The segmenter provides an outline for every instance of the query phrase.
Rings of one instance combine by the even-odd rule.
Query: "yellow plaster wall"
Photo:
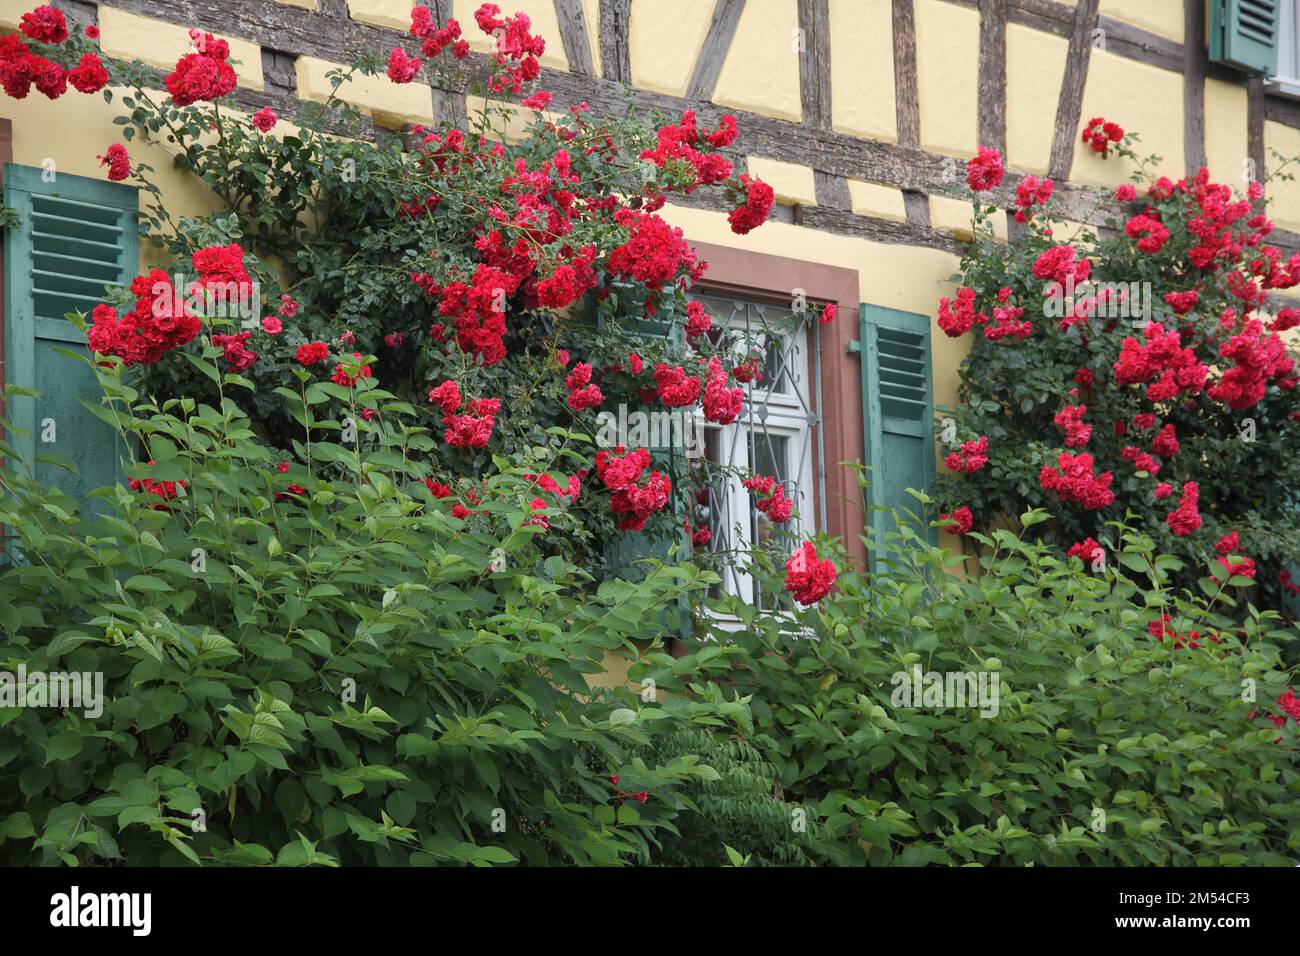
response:
[[[793,121],[800,121],[802,112],[799,79],[799,48],[797,6],[794,0],[748,0],[718,79],[713,99],[719,105],[755,112]]]
[[[832,122],[835,129],[858,136],[896,143],[897,137],[892,32],[892,0],[829,0],[832,89]]]
[[[1018,171],[1042,175],[1047,172],[1055,126],[1055,117],[1069,44],[1065,39],[1011,22],[1007,27],[1007,164]]]
[[[921,147],[930,151],[966,157],[976,152],[977,140],[979,17],[976,10],[937,0],[916,0],[915,9],[917,56],[917,73],[920,114]]]
[[[1205,86],[1206,135],[1205,140],[1208,168],[1214,181],[1227,183],[1235,189],[1243,190],[1248,186],[1247,141],[1247,94],[1244,86],[1207,78]]]
[[[1184,40],[1184,17],[1183,0],[1100,0],[1098,11],[1100,15],[1118,20],[1179,42]]]
[[[900,222],[906,221],[906,211],[902,191],[877,184],[854,180],[848,180],[851,208],[854,213]]]
[[[1184,176],[1183,125],[1183,75],[1093,48],[1083,97],[1080,128],[1075,135],[1079,136],[1088,120],[1099,115],[1118,123],[1127,131],[1136,131],[1141,138],[1135,150],[1139,156],[1158,154],[1161,159],[1154,173],[1176,179]],[[1075,148],[1070,180],[1100,186],[1114,186],[1127,181],[1134,168],[1133,162],[1111,155],[1103,160],[1079,140]]]
[[[697,56],[706,37],[712,13],[712,4],[689,0],[632,0],[629,24],[629,59],[633,86],[677,96],[685,95]]]
[[[779,161],[761,157],[747,157],[747,166],[750,174],[761,179],[773,188],[778,202],[787,205],[799,204],[816,206],[815,185],[812,167]]]
[[[407,123],[422,123],[429,124],[433,122],[433,101],[431,88],[420,83],[396,84],[382,74],[374,77],[352,76],[340,88],[339,95],[343,99],[369,111],[378,124],[390,128],[399,128]],[[298,93],[301,98],[322,102],[328,100],[332,87],[326,74],[342,65],[311,57],[299,57],[296,62]]]
[[[1270,215],[1279,227],[1294,231],[1300,231],[1300,179],[1287,183],[1275,180],[1266,187]],[[1286,157],[1300,156],[1300,131],[1277,123],[1265,122],[1265,158],[1267,170],[1276,170],[1279,164],[1273,155],[1274,149]],[[1293,164],[1287,171],[1297,173],[1297,167]]]

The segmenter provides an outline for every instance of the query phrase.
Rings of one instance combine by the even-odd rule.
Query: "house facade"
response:
[[[547,44],[538,87],[555,93],[554,110],[586,102],[596,114],[622,111],[627,101],[675,117],[688,108],[710,122],[725,111],[739,120],[736,161],[777,191],[774,221],[744,238],[730,232],[725,210],[704,199],[664,210],[711,263],[701,291],[715,316],[735,325],[801,300],[838,304],[839,319],[780,345],[763,391],[751,395],[744,420],[705,435],[706,452],[758,465],[795,488],[803,528],[839,535],[860,559],[867,511],[850,461],[875,469],[868,504],[907,505],[907,487],[924,487],[937,465],[933,409],[955,403],[966,343],[941,334],[934,318],[939,297],[949,293],[972,218],[963,165],[981,144],[999,149],[1010,173],[991,198],[1007,209],[1021,175],[1051,176],[1063,231],[1101,222],[1114,207],[1113,192],[1134,170],[1123,157],[1100,158],[1079,141],[1087,120],[1100,115],[1141,136],[1139,152],[1161,156],[1155,173],[1176,179],[1207,166],[1213,178],[1240,189],[1262,180],[1277,229],[1269,239],[1288,255],[1300,251],[1300,182],[1266,178],[1282,156],[1300,156],[1299,0],[514,0],[501,6],[527,13]],[[35,387],[60,415],[82,416],[78,399],[88,385],[57,358],[70,339],[52,320],[97,301],[94,285],[127,280],[157,254],[133,239],[131,190],[105,182],[97,155],[120,138],[119,105],[97,97],[33,98],[0,98],[0,158],[6,165],[6,203],[20,211],[20,225],[5,236],[3,381]],[[239,79],[235,104],[250,113],[266,105],[291,121],[301,102],[326,98],[329,71],[362,53],[416,47],[407,32],[413,0],[58,0],[71,19],[98,26],[105,54],[169,70],[190,47],[190,27],[228,38]],[[375,136],[463,114],[468,84],[486,72],[486,41],[477,35],[463,87],[352,81],[341,94],[372,116]],[[177,215],[207,213],[214,204],[197,183],[152,149],[139,157],[153,165],[169,208]],[[719,526],[744,525],[752,519],[744,495],[710,491]],[[425,0],[436,17],[472,22],[477,0]],[[113,451],[80,441],[71,454],[90,470],[112,468]],[[31,0],[0,0],[0,28],[13,31]],[[41,170],[57,170],[61,195],[46,195]],[[1015,242],[1017,225],[999,212],[998,233]]]

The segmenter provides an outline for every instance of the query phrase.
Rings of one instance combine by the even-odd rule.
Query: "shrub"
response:
[[[1116,191],[1121,213],[1098,231],[1050,224],[1052,181],[1022,181],[1018,217],[1026,222],[1023,242],[996,242],[987,221],[994,209],[977,202],[977,239],[961,261],[957,294],[940,302],[939,323],[949,336],[974,336],[960,373],[960,405],[941,411],[938,434],[952,453],[935,489],[945,514],[967,506],[977,528],[987,529],[1030,508],[1048,508],[1058,520],[1034,530],[1064,550],[1076,545],[1093,554],[1088,538],[1110,547],[1107,524],[1127,516],[1165,552],[1180,556],[1189,568],[1201,568],[1221,537],[1237,531],[1240,545],[1231,562],[1257,561],[1258,605],[1281,608],[1285,594],[1280,574],[1300,559],[1294,490],[1300,480],[1300,411],[1294,353],[1281,336],[1300,322],[1300,309],[1280,306],[1271,293],[1300,283],[1300,255],[1287,259],[1266,241],[1273,224],[1263,214],[1257,182],[1243,196],[1210,180],[1205,170],[1175,183],[1162,178],[1148,184],[1141,165],[1135,182]],[[1133,157],[1126,138],[1118,146],[1102,143]],[[958,445],[986,440],[984,451]]]
[[[629,654],[664,628],[661,609],[702,591],[712,579],[690,565],[655,565],[640,581],[598,581],[563,555],[566,550],[526,504],[535,486],[502,461],[474,515],[456,519],[431,495],[409,453],[425,437],[409,412],[394,407],[390,426],[350,446],[338,440],[340,423],[315,417],[337,385],[313,383],[294,407],[305,438],[287,475],[233,402],[209,406],[188,399],[152,404],[106,373],[109,404],[99,411],[137,442],[150,464],[134,466],[131,484],[94,491],[95,509],[34,483],[4,445],[0,523],[12,530],[0,568],[0,670],[103,674],[103,709],[0,706],[0,835],[5,863],[251,864],[614,863],[645,860],[662,832],[670,830],[683,783],[714,773],[690,753],[651,763],[639,756],[658,739],[701,720],[727,724],[746,715],[708,688],[649,707],[626,692],[590,689],[607,655]],[[224,387],[211,346],[198,361]],[[393,398],[363,387],[357,402]]]
[[[1036,511],[1021,516],[1025,531],[975,534],[986,550],[976,577],[957,575],[963,560],[926,543],[909,524],[890,538],[896,557],[880,556],[881,572],[870,581],[855,573],[842,575],[835,595],[796,616],[765,615],[734,601],[729,608],[740,624],[713,628],[713,642],[674,663],[681,673],[708,671],[720,656],[729,662],[727,689],[749,700],[756,731],[734,737],[760,755],[754,765],[772,764],[784,802],[805,812],[807,824],[801,833],[788,823],[759,852],[839,864],[1153,865],[1293,865],[1300,843],[1298,706],[1283,694],[1287,679],[1279,664],[1277,614],[1237,604],[1244,579],[1208,573],[1189,594],[1169,586],[1183,563],[1158,551],[1150,535],[1117,526],[1118,559],[1102,574],[1090,574],[1076,558],[1062,559],[1027,532],[1048,517]],[[915,667],[925,674],[999,673],[996,714],[931,705],[910,708],[898,695]]]

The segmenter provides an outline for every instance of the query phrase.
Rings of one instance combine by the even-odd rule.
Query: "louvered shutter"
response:
[[[40,392],[40,399],[13,395],[7,414],[19,433],[11,437],[29,465],[35,464],[37,478],[79,498],[91,490],[118,481],[122,450],[118,434],[84,407],[82,400],[98,406],[103,393],[90,366],[60,351],[86,352],[86,338],[64,316],[78,310],[88,316],[95,305],[104,301],[105,288],[130,282],[138,268],[137,190],[117,184],[60,173],[50,182],[42,181],[43,170],[10,164],[5,167],[4,192],[6,204],[18,210],[20,225],[5,237],[5,382]],[[77,475],[38,458],[49,454],[73,462]]]
[[[921,514],[921,505],[906,489],[928,490],[934,473],[934,453],[930,327],[926,316],[866,305],[861,310],[860,329],[864,439],[867,463],[871,467],[868,506],[889,508]],[[867,520],[876,541],[883,545],[885,532],[895,529],[894,517],[885,511],[869,510]],[[921,533],[934,541],[932,529]],[[921,515],[927,523],[934,515]]]
[[[1270,76],[1276,74],[1280,0],[1210,0],[1209,57],[1212,61],[1226,64],[1244,71]]]

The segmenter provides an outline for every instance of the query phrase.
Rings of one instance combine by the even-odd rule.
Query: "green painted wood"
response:
[[[1279,21],[1281,0],[1210,0],[1209,56],[1212,61],[1223,63],[1244,71],[1270,76],[1276,72]]]
[[[138,271],[138,192],[118,184],[60,173],[51,183],[43,180],[43,170],[11,164],[5,166],[4,203],[19,210],[20,226],[9,234],[5,245],[5,318],[6,382],[40,392],[40,399],[13,395],[6,413],[15,426],[14,442],[38,479],[83,500],[89,491],[122,480],[123,447],[117,433],[85,408],[83,401],[99,405],[103,395],[91,367],[66,352],[89,355],[85,337],[65,316],[72,311],[89,314],[111,286],[128,284]],[[39,457],[51,455],[70,461],[77,469],[75,475]]]
[[[882,508],[918,513],[927,524],[933,515],[923,514],[921,504],[907,489],[928,491],[934,476],[933,397],[929,320],[926,316],[863,304],[860,316],[860,340],[865,463],[872,468],[867,494],[868,524],[872,537],[882,549],[887,533],[896,529],[895,518]],[[936,537],[932,528],[924,533],[933,542]]]

